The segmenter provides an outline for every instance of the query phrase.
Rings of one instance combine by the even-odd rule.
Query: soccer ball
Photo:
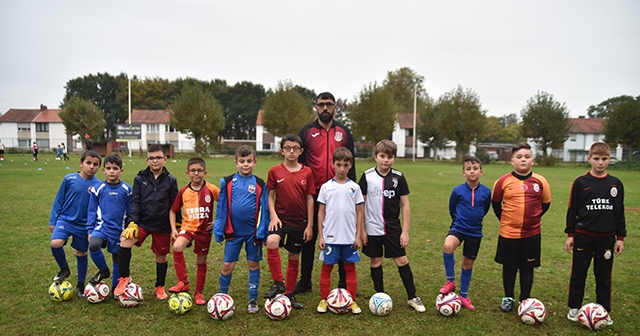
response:
[[[456,314],[460,311],[461,307],[461,301],[458,295],[453,292],[446,294],[439,294],[436,299],[436,307],[440,313],[444,316],[452,316]]]
[[[57,302],[64,301],[71,299],[73,292],[73,287],[69,281],[64,281],[60,283],[53,282],[49,288],[49,295],[52,300]]]
[[[230,295],[223,293],[218,293],[211,297],[207,304],[207,310],[210,316],[215,320],[226,320],[233,316],[235,309],[235,305],[234,301]]]
[[[326,300],[328,309],[332,312],[338,314],[343,314],[349,311],[353,302],[352,296],[346,289],[340,288],[336,288],[331,291],[328,296]]]
[[[385,293],[380,292],[374,294],[369,301],[369,308],[371,312],[375,315],[380,316],[384,316],[388,315],[391,311],[393,307],[393,303],[391,297]]]
[[[546,315],[546,309],[544,305],[540,300],[533,298],[529,298],[522,301],[518,308],[518,315],[523,323],[530,325],[533,325],[544,322]]]
[[[578,321],[584,326],[590,329],[595,330],[604,329],[607,325],[608,313],[604,307],[599,304],[595,303],[588,303],[581,307],[578,313]]]
[[[179,293],[172,294],[168,301],[170,311],[177,315],[181,315],[189,311],[193,304],[193,301],[190,295],[186,292],[181,292]]]
[[[143,295],[142,290],[140,286],[134,283],[129,283],[126,287],[124,293],[121,295],[117,296],[117,300],[120,305],[125,308],[135,307],[140,305],[143,301]]]
[[[286,318],[290,313],[292,308],[290,300],[286,295],[282,294],[277,294],[274,298],[266,300],[264,307],[265,312],[267,316],[273,320],[281,320]]]
[[[110,289],[107,283],[103,281],[101,281],[94,285],[90,283],[85,287],[84,292],[85,297],[89,303],[99,303],[104,301],[108,298],[110,293]]]

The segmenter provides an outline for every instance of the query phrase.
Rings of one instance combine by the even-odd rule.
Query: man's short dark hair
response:
[[[315,100],[316,104],[318,100],[323,99],[323,100],[330,99],[334,104],[336,101],[334,95],[329,92],[323,92],[319,94],[318,95]]]

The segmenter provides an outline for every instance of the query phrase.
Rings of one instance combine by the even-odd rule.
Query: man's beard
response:
[[[333,114],[326,112],[324,112],[319,114],[319,118],[323,123],[327,123],[331,122],[333,118]]]

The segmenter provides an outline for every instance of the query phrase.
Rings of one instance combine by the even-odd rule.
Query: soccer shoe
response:
[[[607,324],[608,326],[613,325],[613,321],[609,315],[607,318]]]
[[[286,294],[286,295],[289,299],[291,303],[292,308],[297,309],[302,309],[305,307],[299,302],[298,302],[294,295],[290,294]]]
[[[109,278],[110,277],[110,273],[109,269],[107,269],[103,271],[98,271],[95,275],[90,278],[89,283],[94,284],[94,285],[105,279]]]
[[[447,281],[442,287],[439,292],[441,294],[447,294],[456,290],[456,285],[455,281],[451,281],[447,280]]]
[[[567,319],[571,321],[576,322],[578,321],[578,317],[579,309],[577,308],[571,308],[568,313],[567,315]]]
[[[202,293],[196,293],[194,297],[194,301],[196,305],[205,305],[206,303],[205,299]]]
[[[248,303],[248,313],[257,313],[259,310],[259,308],[256,300],[254,299],[250,299]]]
[[[76,293],[78,298],[84,299],[85,298],[84,291],[85,286],[84,283],[78,283],[76,289]]]
[[[125,291],[126,287],[131,281],[131,277],[130,276],[128,277],[121,277],[118,279],[118,283],[116,287],[113,291],[114,296],[118,296],[122,295]]]
[[[164,286],[156,286],[154,290],[156,295],[157,299],[162,300],[164,300],[168,298],[168,296],[165,291]]]
[[[326,300],[321,300],[318,305],[317,308],[317,312],[322,313],[326,313],[327,311],[327,304]]]
[[[513,310],[514,304],[514,298],[510,297],[504,297],[502,300],[501,307],[500,307],[503,312],[509,312]]]
[[[264,298],[268,298],[270,299],[274,297],[278,294],[284,293],[286,289],[286,288],[283,282],[277,281],[276,281],[272,287],[263,295]]]
[[[472,304],[470,298],[466,297],[460,297],[461,305],[465,308],[470,310],[474,310],[475,308]]]
[[[426,309],[421,300],[421,298],[417,297],[407,301],[408,305],[414,309],[418,312],[422,313],[426,311]]]
[[[312,291],[312,286],[310,282],[308,282],[298,281],[295,286],[294,290],[293,290],[292,294],[298,294]]]
[[[184,283],[183,281],[179,281],[178,283],[169,289],[169,292],[176,293],[189,291],[190,287],[189,283]]]
[[[70,277],[70,270],[67,266],[67,268],[63,269],[60,270],[56,276],[54,276],[53,281],[57,283],[62,283],[69,275]]]
[[[351,310],[353,314],[359,314],[363,311],[361,309],[356,302],[353,302],[351,306]]]

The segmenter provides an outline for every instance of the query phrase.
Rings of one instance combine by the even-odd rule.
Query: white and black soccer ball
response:
[[[369,308],[371,312],[375,315],[380,316],[387,316],[392,310],[393,306],[393,302],[391,298],[388,294],[381,292],[373,294],[369,301]]]

